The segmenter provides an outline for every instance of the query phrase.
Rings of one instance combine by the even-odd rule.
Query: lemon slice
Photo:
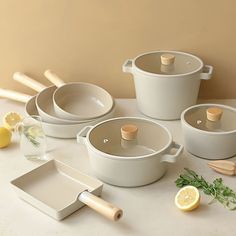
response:
[[[2,148],[6,147],[10,144],[11,140],[11,137],[12,135],[10,130],[4,127],[0,127],[0,148]]]
[[[195,209],[199,206],[200,202],[200,196],[199,192],[197,188],[193,186],[185,186],[179,190],[175,197],[175,205],[181,210],[186,211],[190,211]]]
[[[32,126],[27,129],[27,134],[34,138],[41,137],[45,136],[44,135],[42,128],[39,126],[35,126],[37,125],[33,126]]]
[[[3,126],[11,131],[14,131],[16,127],[16,126],[22,119],[21,115],[15,112],[10,112],[6,114],[3,118]]]

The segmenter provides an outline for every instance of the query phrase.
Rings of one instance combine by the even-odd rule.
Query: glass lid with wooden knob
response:
[[[137,118],[126,117],[122,118],[119,118],[108,120],[94,127],[91,131],[88,138],[93,147],[100,151],[114,156],[125,157],[135,157],[146,156],[160,151],[168,145],[170,144],[171,136],[167,129],[156,123],[142,118]]]
[[[156,51],[158,52],[153,52],[144,54],[136,58],[134,62],[137,68],[143,71],[155,74],[170,75],[178,75],[192,73],[196,70],[196,72],[202,69],[203,65],[203,63],[201,59],[193,55],[186,53],[175,51]]]
[[[183,113],[182,118],[191,126],[200,130],[214,132],[228,132],[235,131],[236,129],[236,109],[235,109],[231,107],[218,104],[202,104],[191,107],[184,112]]]

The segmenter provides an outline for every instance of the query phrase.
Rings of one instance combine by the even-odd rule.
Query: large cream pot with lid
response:
[[[93,127],[89,126],[80,131],[77,136],[77,140],[78,142],[86,145],[90,159],[90,163],[95,174],[98,178],[107,183],[118,186],[133,187],[149,184],[161,178],[165,173],[167,169],[167,163],[174,163],[181,154],[183,150],[183,146],[174,142],[168,129],[158,123],[144,118],[126,117],[120,117],[107,120],[98,124]]]
[[[128,59],[123,66],[123,71],[133,75],[138,106],[140,111],[144,114],[155,119],[170,120],[180,119],[181,112],[188,107],[196,104],[201,80],[208,80],[211,78],[213,67],[208,65],[204,65],[201,59],[193,55],[187,53],[175,51],[153,51],[155,52],[150,52],[140,55],[133,59]]]

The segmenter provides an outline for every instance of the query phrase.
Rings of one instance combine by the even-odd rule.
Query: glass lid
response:
[[[149,121],[145,119],[135,118],[118,118],[109,120],[104,122],[97,126],[92,129],[89,135],[89,140],[93,147],[94,147],[100,151],[114,156],[125,157],[134,157],[150,155],[159,151],[166,147],[171,142],[171,138],[169,132],[164,128],[156,123]]]
[[[184,120],[191,126],[201,130],[215,132],[225,132],[236,131],[236,109],[222,105],[212,104],[202,104],[204,105],[199,105],[192,108],[186,111],[184,115]]]
[[[146,72],[153,73],[153,74],[170,75],[175,75],[186,74],[194,72],[200,70],[203,66],[203,62],[197,57],[193,55],[187,53],[172,51],[160,51],[156,52],[153,52],[145,54],[142,55],[136,58],[134,64],[135,62],[136,67]]]

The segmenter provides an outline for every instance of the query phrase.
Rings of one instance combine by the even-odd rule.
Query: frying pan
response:
[[[60,118],[55,112],[53,102],[53,94],[57,87],[53,86],[47,87],[35,80],[24,74],[20,72],[15,72],[13,76],[13,79],[18,82],[29,87],[38,92],[39,92],[37,96],[35,101],[39,115],[42,117],[43,121],[55,124],[76,124],[84,122],[85,121],[77,120],[72,120]]]
[[[44,131],[47,136],[58,138],[76,138],[77,133],[84,127],[90,125],[94,125],[97,123],[102,121],[113,117],[115,112],[115,106],[113,106],[112,110],[104,116],[95,120],[87,122],[75,124],[55,124],[42,121],[42,126]],[[32,96],[14,91],[0,88],[0,97],[9,98],[9,99],[21,102],[26,103],[25,107],[25,111],[26,115],[30,116],[35,115],[39,115],[35,102],[36,96]]]
[[[92,119],[100,117],[108,113],[112,108],[114,104],[113,98],[107,91],[100,87],[89,83],[76,82],[65,84],[56,74],[49,70],[47,70],[44,74],[48,80],[49,80],[59,88],[54,91],[53,100],[55,112],[59,117],[66,119],[77,120],[81,120]]]
[[[119,208],[97,196],[101,195],[103,184],[98,180],[84,174],[57,160],[51,160],[27,173],[11,181],[11,183],[19,196],[21,198],[43,212],[56,219],[61,220],[75,211],[86,205],[109,219],[113,221],[119,220],[122,216],[123,211]]]

